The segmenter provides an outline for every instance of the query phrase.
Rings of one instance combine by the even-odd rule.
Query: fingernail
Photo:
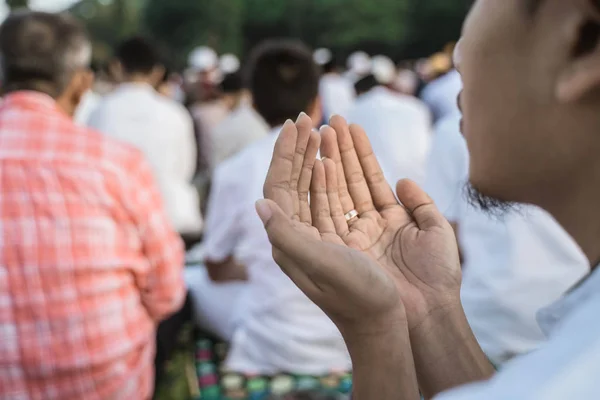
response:
[[[292,124],[294,124],[294,123],[291,119],[287,119],[285,123],[284,122],[284,126]]]
[[[301,118],[308,117],[308,116],[305,112],[301,112],[298,117],[296,121],[297,124],[299,122]]]
[[[324,156],[322,157],[321,158],[322,163],[323,162],[329,158]]]
[[[322,133],[323,133],[325,129],[329,127],[329,125],[324,125],[320,127],[319,132]]]
[[[263,223],[264,224],[265,224],[269,221],[272,216],[272,211],[267,200],[263,199],[259,199],[255,204],[256,211],[260,218]]]

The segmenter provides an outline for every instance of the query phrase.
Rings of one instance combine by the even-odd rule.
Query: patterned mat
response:
[[[309,392],[330,395],[346,394],[350,393],[352,386],[352,379],[351,374],[347,373],[324,376],[311,376],[291,374],[282,374],[275,376],[246,376],[221,370],[221,366],[227,352],[226,344],[216,342],[209,339],[201,339],[196,342],[196,371],[202,400],[267,400],[278,397],[283,398],[290,393],[303,392]]]

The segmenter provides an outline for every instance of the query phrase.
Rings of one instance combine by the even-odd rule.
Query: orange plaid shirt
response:
[[[76,125],[58,109],[53,99],[37,92],[20,92],[8,95],[0,108],[0,398],[8,400],[33,399],[87,400],[104,399],[145,399],[151,396],[153,384],[153,364],[156,324],[181,306],[185,293],[182,276],[183,252],[181,241],[168,222],[148,164],[137,150]]]

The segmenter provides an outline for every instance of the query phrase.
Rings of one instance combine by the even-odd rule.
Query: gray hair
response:
[[[75,72],[89,67],[92,55],[92,46],[83,25],[72,16],[68,14],[55,14],[40,12],[34,12],[25,10],[12,13],[0,27],[0,70],[3,82],[4,91],[8,92],[20,90],[33,90],[43,92],[55,98],[60,96],[68,86]]]

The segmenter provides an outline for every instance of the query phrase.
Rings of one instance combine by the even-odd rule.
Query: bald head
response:
[[[42,92],[56,98],[64,94],[77,72],[89,67],[91,60],[91,44],[83,26],[73,17],[67,14],[55,14],[26,11],[21,11],[10,15],[0,27],[0,44],[1,70],[5,92],[9,92],[21,90],[32,90]]]

